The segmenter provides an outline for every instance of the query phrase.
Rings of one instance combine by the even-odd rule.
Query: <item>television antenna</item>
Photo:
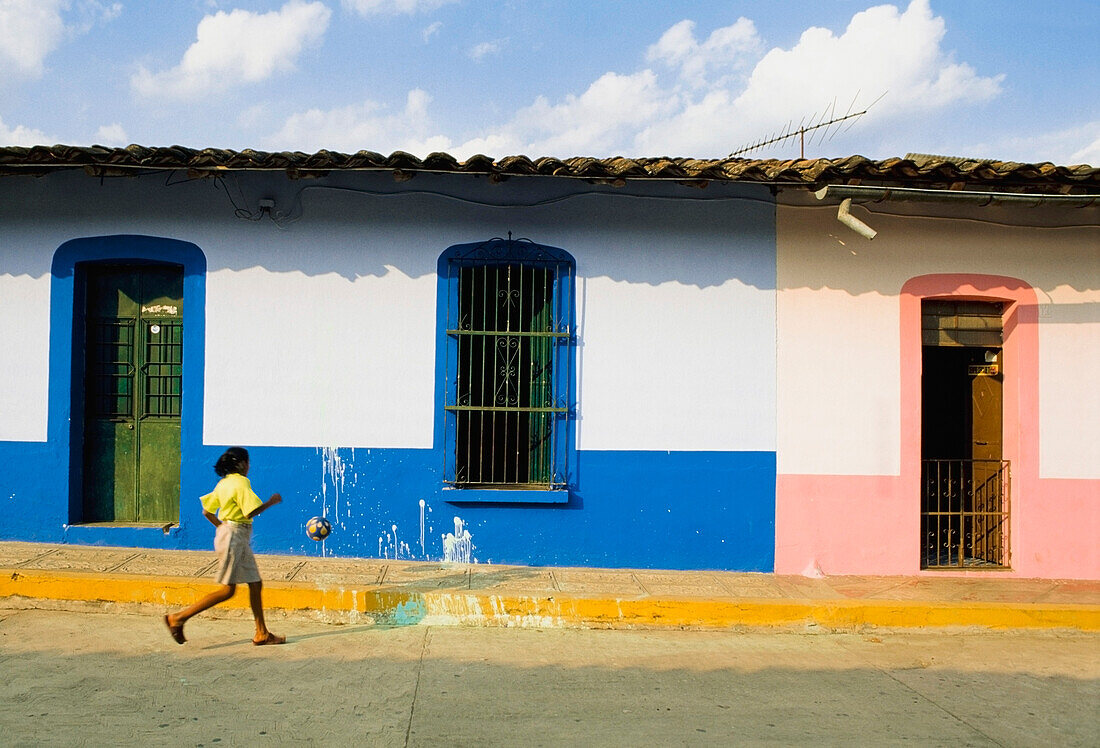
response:
[[[858,90],[845,114],[841,116],[836,116],[836,99],[818,115],[810,116],[808,123],[805,116],[795,128],[792,120],[777,134],[773,134],[743,146],[730,153],[728,157],[733,158],[760,149],[775,146],[798,137],[800,148],[800,158],[805,158],[805,149],[808,133],[810,145],[817,138],[818,145],[835,136],[840,130],[842,123],[849,122],[844,132],[851,128],[857,119],[868,113],[872,106],[882,99],[887,92],[883,93],[861,111],[852,112],[859,95]],[[830,127],[837,126],[830,133]]]

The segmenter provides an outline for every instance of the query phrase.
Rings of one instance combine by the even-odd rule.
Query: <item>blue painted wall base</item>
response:
[[[445,535],[456,533],[455,517],[471,535],[471,560],[484,563],[606,567],[772,571],[774,560],[775,453],[771,452],[676,452],[578,451],[575,478],[568,504],[465,503],[443,488],[440,456],[435,450],[282,448],[250,447],[253,487],[262,499],[278,490],[285,501],[257,519],[253,540],[256,551],[300,555],[443,560]],[[202,516],[197,496],[217,483],[211,467],[224,447],[204,446],[185,462],[182,484],[194,494],[182,496],[180,524],[169,529],[70,525],[63,451],[48,444],[0,443],[0,459],[7,466],[4,499],[7,511],[0,538],[8,540],[181,549],[211,549],[214,530]],[[320,544],[305,537],[304,524],[311,516],[324,515],[334,524],[333,534]]]

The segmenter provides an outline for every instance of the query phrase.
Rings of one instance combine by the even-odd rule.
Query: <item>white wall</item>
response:
[[[1040,476],[1055,478],[1100,478],[1100,337],[1100,237],[1090,253],[1079,254],[1076,265],[1083,273],[1080,277],[1092,280],[1090,288],[1076,288],[1070,284],[1058,285],[1040,296],[1039,320],[1040,340],[1039,358],[1040,380]]]
[[[49,338],[49,264],[47,260],[44,267],[27,266],[14,272],[0,272],[0,354],[4,363],[0,368],[0,441],[47,441],[48,347],[42,344]],[[20,250],[17,242],[0,241],[0,271],[13,266],[13,255]]]
[[[49,268],[54,250],[70,238],[126,233],[168,237],[195,243],[207,256],[204,440],[216,444],[430,448],[432,444],[436,396],[436,261],[447,246],[512,235],[563,248],[577,259],[579,446],[585,449],[696,450],[775,449],[774,263],[773,208],[764,200],[712,200],[706,203],[615,195],[575,196],[534,207],[485,206],[433,194],[391,196],[316,189],[317,183],[241,179],[233,198],[244,207],[270,193],[297,221],[240,221],[223,191],[207,180],[164,188],[164,176],[103,181],[68,173],[35,180],[0,178],[0,262],[0,340],[26,368],[1,371],[4,439],[44,440],[47,419]],[[538,199],[542,183],[529,182],[512,192],[477,184],[498,200],[509,195]],[[392,180],[374,176],[373,188],[393,189]],[[696,198],[701,192],[674,186],[673,193]],[[436,186],[444,181],[423,177],[410,184]]]
[[[909,278],[930,273],[989,274],[1019,278],[1036,289],[1039,300],[1039,369],[1040,478],[1100,478],[1100,393],[1095,374],[1100,363],[1100,232],[1095,228],[1034,228],[998,225],[987,221],[1057,223],[1061,215],[1046,209],[971,208],[963,217],[982,221],[920,216],[938,210],[927,206],[875,207],[875,211],[904,210],[915,215],[899,216],[853,210],[880,232],[869,242],[836,222],[836,206],[780,206],[777,215],[778,422],[778,465],[780,474],[899,475],[900,466],[899,385],[900,377],[898,292]],[[1089,222],[1076,210],[1073,221]]]

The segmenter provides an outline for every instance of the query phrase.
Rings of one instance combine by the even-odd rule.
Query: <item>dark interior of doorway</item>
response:
[[[922,553],[921,568],[1003,568],[1006,564],[1008,466],[1001,458],[1001,379],[999,346],[924,346],[922,374]]]
[[[926,346],[923,351],[922,398],[922,460],[962,460],[971,458],[971,390],[967,367],[982,363],[984,348]]]

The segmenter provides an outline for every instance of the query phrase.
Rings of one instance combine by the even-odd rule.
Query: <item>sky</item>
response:
[[[142,145],[265,150],[409,152],[421,158],[440,150],[463,160],[473,155],[720,158],[770,137],[861,111],[866,114],[741,155],[763,158],[830,158],[858,155],[879,159],[918,153],[1018,161],[1100,165],[1100,0],[904,0],[882,4],[860,0],[405,0],[0,0],[0,145]]]

